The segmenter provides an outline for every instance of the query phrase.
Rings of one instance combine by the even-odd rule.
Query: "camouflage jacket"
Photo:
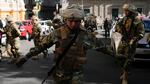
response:
[[[36,24],[38,25],[33,25],[31,38],[36,39],[40,39],[41,34],[41,30],[40,25]]]
[[[91,36],[83,29],[79,29],[79,31],[80,31],[76,40],[70,48],[67,53],[62,60],[59,67],[70,71],[70,70],[74,70],[80,68],[86,61],[86,50],[93,47],[92,43],[90,39],[91,39]],[[75,32],[71,30],[65,25],[60,28],[56,29],[55,31],[51,33],[47,36],[43,38],[41,43],[39,44],[41,45],[34,48],[32,48],[30,53],[26,54],[32,56],[33,56],[38,54],[48,48],[55,44],[55,50],[56,58],[58,58],[58,57],[68,45],[71,40],[75,35]]]
[[[125,17],[120,20],[117,24],[115,28],[115,31],[121,33],[123,35],[122,40],[123,41],[128,42],[132,39],[136,42],[142,38],[143,38],[145,32],[144,29],[144,25],[141,19],[137,16],[138,17],[133,18],[135,17]]]
[[[20,36],[21,34],[19,30],[14,23],[7,23],[4,29],[4,33],[6,33],[8,41],[9,40],[11,40],[15,38]]]

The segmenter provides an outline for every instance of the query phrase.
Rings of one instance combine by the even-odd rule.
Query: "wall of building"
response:
[[[123,16],[122,5],[125,3],[131,3],[133,4],[138,8],[142,9],[142,13],[146,15],[146,16],[150,14],[150,8],[149,3],[150,5],[150,0],[127,0],[129,1],[125,0],[66,0],[70,3],[68,4],[77,4],[81,5],[81,8],[82,6],[84,10],[89,11],[89,13],[93,13],[94,15],[99,16],[102,18],[103,21],[105,17],[106,18],[114,19],[116,17],[113,15],[122,16]]]
[[[0,17],[3,18],[4,18],[8,15],[12,16],[12,18],[13,16],[15,20],[24,20],[25,16],[25,9],[23,0],[15,0],[17,1],[13,0],[10,2],[6,0],[4,1],[0,1]]]

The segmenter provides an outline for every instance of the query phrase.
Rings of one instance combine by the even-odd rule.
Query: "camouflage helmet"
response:
[[[137,9],[134,5],[130,4],[124,4],[123,7],[124,10],[127,10],[131,12],[136,14],[137,13]]]
[[[61,16],[65,19],[83,19],[84,17],[84,13],[81,7],[75,4],[72,5],[67,7],[67,9],[63,10],[61,14]]]

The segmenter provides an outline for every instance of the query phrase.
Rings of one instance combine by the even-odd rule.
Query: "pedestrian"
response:
[[[129,67],[133,61],[134,56],[137,45],[137,42],[142,38],[143,38],[145,32],[144,31],[144,25],[140,18],[139,19],[138,14],[135,6],[131,4],[124,4],[123,7],[123,9],[125,16],[119,20],[120,21],[116,24],[115,28],[115,32],[117,32],[121,34],[122,36],[122,38],[118,48],[118,52],[117,50],[119,60],[121,63],[122,68],[123,70],[122,74],[120,78],[122,80],[122,84],[128,84],[128,77]],[[121,56],[121,60],[120,58]]]
[[[78,6],[73,4],[63,11],[62,16],[64,18],[65,24],[61,26],[61,27],[57,29],[42,40],[41,45],[33,48],[31,50],[29,53],[27,53],[25,57],[20,59],[16,65],[19,67],[21,67],[27,60],[33,56],[38,54],[39,53],[55,44],[55,55],[56,63],[60,58],[58,57],[61,57],[62,53],[66,52],[66,53],[57,65],[53,73],[53,77],[55,84],[83,84],[83,66],[86,62],[86,50],[90,48],[92,48],[92,44],[90,36],[92,34],[88,34],[85,29],[81,27],[81,21],[84,17],[84,13],[81,7]]]
[[[21,35],[20,30],[19,30],[14,22],[13,17],[9,16],[7,16],[6,19],[6,24],[5,28],[2,29],[4,30],[3,33],[6,33],[7,40],[6,41],[6,49],[8,53],[11,57],[13,57],[10,61],[9,63],[15,63],[20,56],[19,47],[19,36]]]
[[[42,30],[41,29],[41,25],[39,23],[39,18],[37,16],[33,15],[31,18],[33,26],[32,30],[32,34],[30,38],[31,39],[33,39],[34,45],[35,46],[39,46],[43,37],[41,34]],[[48,54],[48,51],[46,50],[44,51],[43,52],[45,58],[46,58]],[[38,59],[38,56],[34,56],[33,59]]]
[[[110,26],[110,24],[107,18],[105,18],[104,23],[105,34],[105,38],[107,38],[109,34]]]

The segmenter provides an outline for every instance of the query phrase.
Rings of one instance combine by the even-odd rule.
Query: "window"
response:
[[[90,13],[90,9],[84,9],[85,15],[89,13]]]

